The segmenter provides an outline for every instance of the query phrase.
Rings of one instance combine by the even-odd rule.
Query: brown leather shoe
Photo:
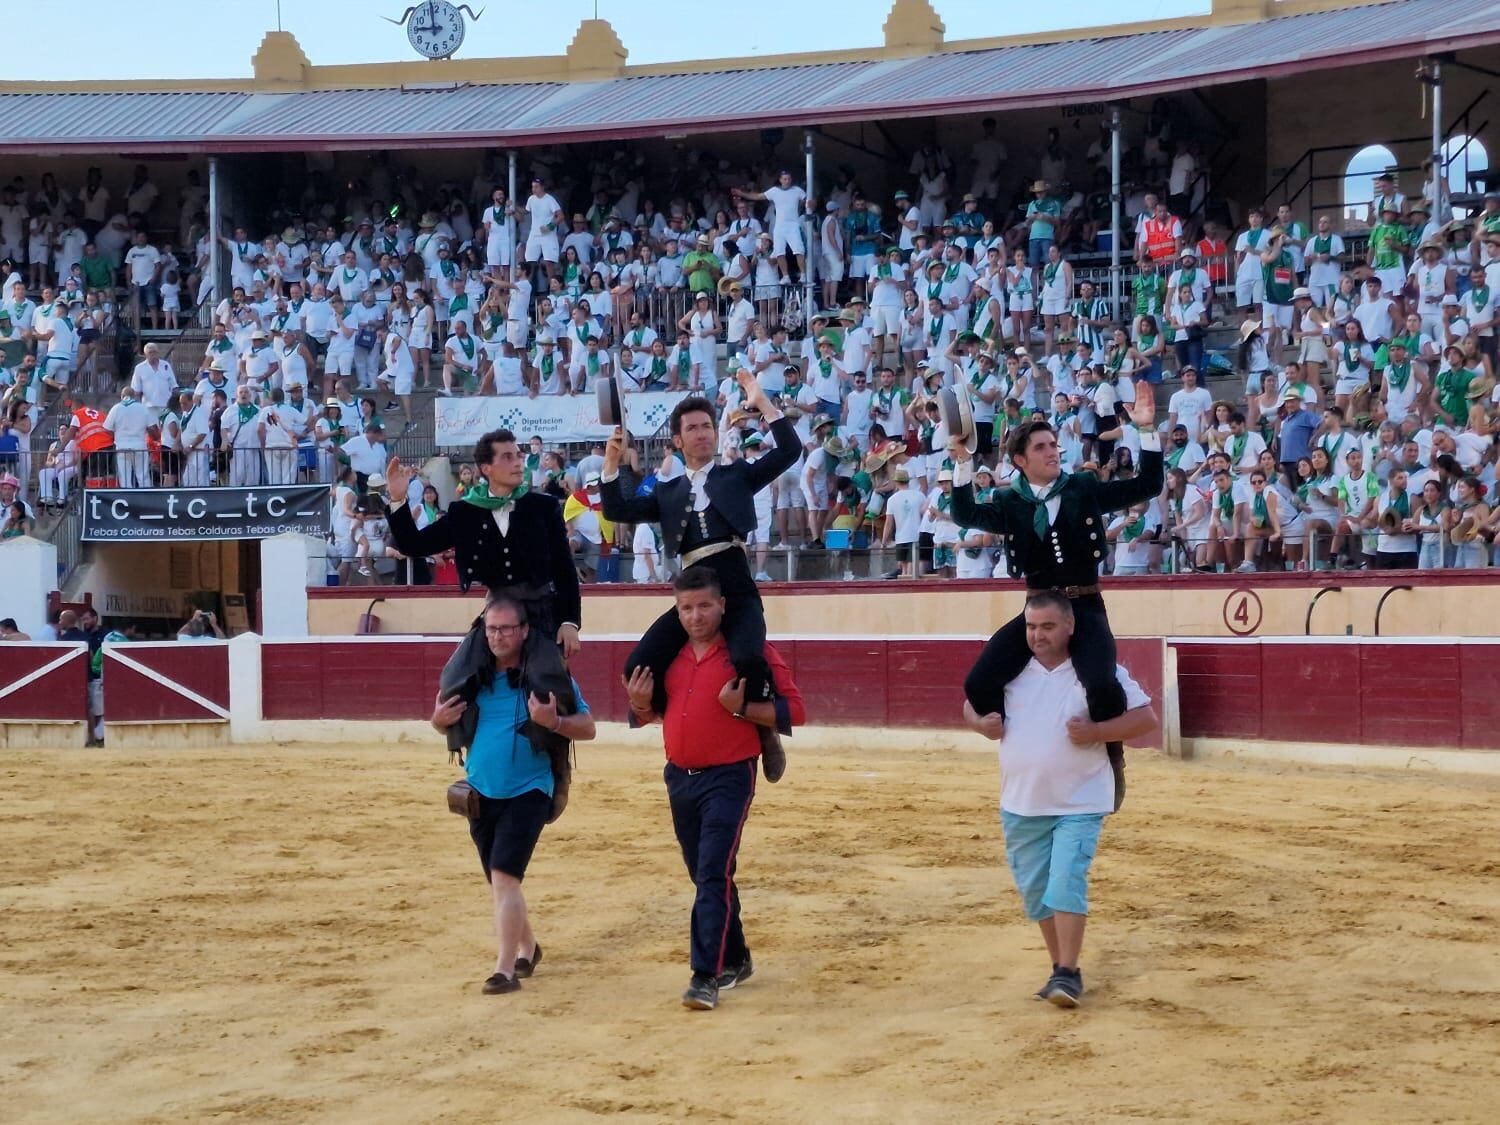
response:
[[[1110,742],[1105,745],[1114,779],[1115,792],[1114,811],[1118,812],[1123,802],[1126,792],[1125,766],[1123,744],[1119,742]]]
[[[779,733],[771,727],[759,727],[759,734],[761,749],[761,767],[767,782],[774,784],[780,780],[786,770],[787,758]]]

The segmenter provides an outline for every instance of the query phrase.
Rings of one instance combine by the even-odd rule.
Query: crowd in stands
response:
[[[736,373],[746,369],[793,414],[805,455],[764,497],[756,561],[810,544],[848,548],[850,573],[1004,576],[999,544],[949,518],[947,445],[934,396],[945,386],[967,385],[980,431],[981,489],[1009,487],[1004,438],[1013,423],[1040,412],[1057,426],[1068,469],[1110,477],[1133,473],[1140,446],[1127,412],[1139,383],[1172,385],[1157,398],[1169,450],[1167,490],[1109,527],[1113,572],[1490,565],[1497,530],[1496,298],[1500,298],[1500,191],[1456,220],[1448,199],[1404,198],[1396,175],[1380,176],[1366,222],[1351,230],[1326,211],[1307,224],[1290,209],[1214,205],[1197,144],[1176,138],[1164,106],[1125,152],[1125,299],[1115,306],[1104,270],[1110,234],[1109,131],[1078,152],[1053,130],[1041,152],[1012,159],[995,121],[983,121],[965,152],[924,146],[878,195],[838,168],[813,196],[768,154],[746,166],[686,150],[665,172],[628,152],[535,151],[524,156],[529,188],[512,201],[487,162],[470,183],[427,184],[379,156],[345,193],[315,173],[270,215],[272,226],[209,237],[198,178],[169,206],[141,166],[117,196],[93,169],[80,187],[1,188],[0,469],[14,474],[2,534],[32,518],[28,502],[62,504],[83,473],[129,487],[330,483],[336,553],[345,573],[442,579],[443,559],[399,564],[373,501],[392,439],[416,428],[413,395],[586,395],[607,375],[627,394],[655,389],[705,394],[720,413],[725,457],[758,457],[768,435],[741,407]],[[598,512],[596,454],[534,448],[533,486],[559,492],[586,578],[615,577],[610,555],[624,552],[642,581],[667,573],[652,529],[613,529]],[[68,387],[119,315],[138,327],[210,326],[207,348],[167,360],[153,341],[120,381],[116,402],[75,403]],[[680,470],[658,440],[637,451],[641,488]],[[430,520],[464,484],[443,478],[412,500]],[[32,433],[36,418],[58,400],[56,437]],[[225,261],[226,295],[214,304],[211,262]],[[87,462],[112,456],[107,474]]]

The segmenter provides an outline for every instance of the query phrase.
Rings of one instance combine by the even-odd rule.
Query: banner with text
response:
[[[435,400],[435,443],[442,447],[471,446],[484,433],[497,429],[510,429],[523,445],[535,434],[548,444],[605,440],[612,430],[599,422],[596,396],[591,393],[582,395],[514,396],[495,396],[460,398],[439,398]],[[688,392],[641,392],[624,395],[624,407],[629,433],[638,438],[652,437],[665,426],[674,407]]]
[[[330,517],[330,497],[327,485],[297,485],[253,488],[89,489],[84,496],[82,540],[97,542],[139,542],[143,541],[259,539],[291,531],[318,537],[327,536]]]

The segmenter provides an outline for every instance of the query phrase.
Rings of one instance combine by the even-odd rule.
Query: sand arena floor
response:
[[[682,1010],[690,890],[672,841],[655,753],[586,747],[570,812],[545,834],[526,886],[546,960],[518,996],[480,995],[492,956],[488,900],[463,823],[441,805],[449,773],[437,748],[400,745],[380,749],[243,747],[230,751],[13,753],[0,764],[0,1087],[5,1121],[525,1121],[966,1122],[1015,1121],[1494,1121],[1500,1054],[1500,784],[1485,779],[1348,773],[1230,763],[1182,764],[1137,754],[1127,810],[1107,825],[1094,880],[1095,909],[1085,953],[1087,1007],[1067,1013],[1029,999],[1047,971],[1037,931],[1023,920],[1001,861],[993,758],[880,750],[794,756],[785,782],[760,788],[740,867],[756,977],[707,1015]]]

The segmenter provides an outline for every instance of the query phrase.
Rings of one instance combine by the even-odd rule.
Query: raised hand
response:
[[[407,501],[409,483],[416,475],[415,469],[404,466],[398,456],[393,456],[388,463],[386,469],[387,493],[392,507],[398,507]]]
[[[1141,430],[1154,430],[1156,423],[1156,410],[1152,385],[1144,380],[1139,380],[1135,382],[1136,399],[1130,410],[1131,421]]]

